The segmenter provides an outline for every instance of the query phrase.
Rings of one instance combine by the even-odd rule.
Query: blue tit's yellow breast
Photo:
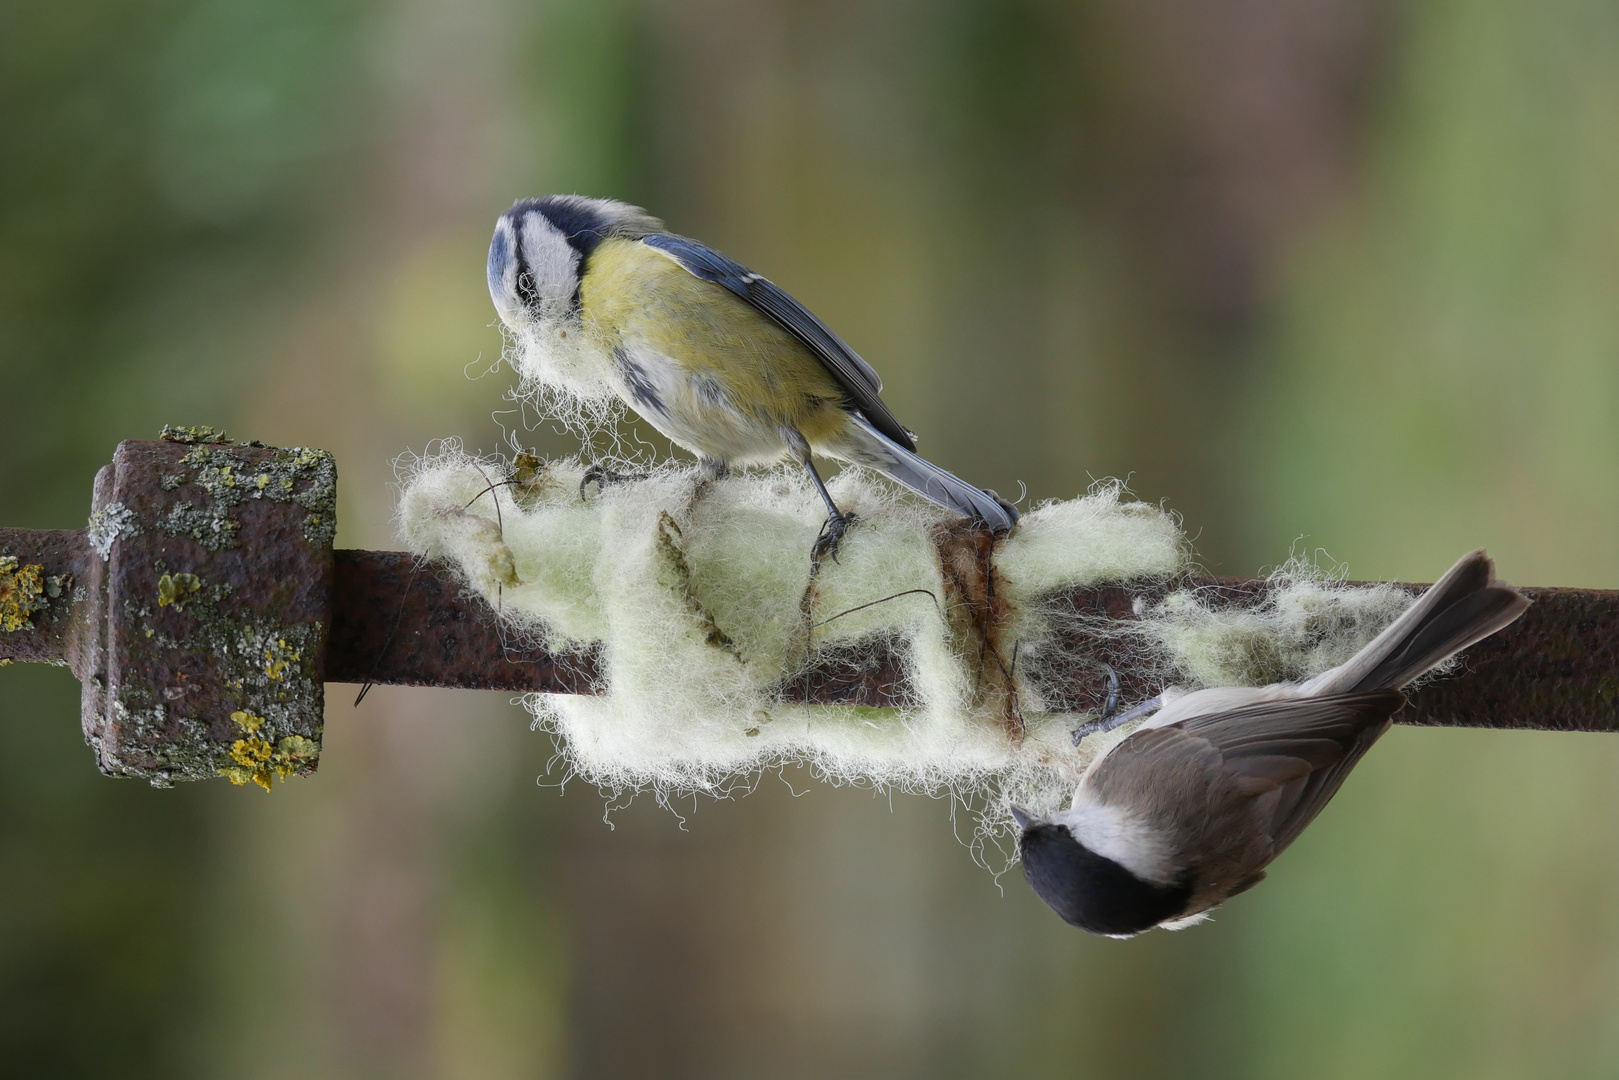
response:
[[[796,338],[725,287],[695,277],[667,255],[637,241],[608,238],[591,255],[580,285],[581,320],[607,350],[622,348],[635,355],[660,355],[689,375],[721,384],[739,407],[774,422],[794,424],[814,442],[822,425],[841,426],[843,392],[826,368]]]

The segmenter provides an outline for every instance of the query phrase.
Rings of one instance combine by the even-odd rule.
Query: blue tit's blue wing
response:
[[[878,395],[883,387],[875,371],[838,336],[794,298],[773,283],[726,256],[696,241],[670,234],[650,234],[640,241],[669,255],[695,277],[721,285],[744,300],[793,335],[815,355],[874,428],[907,450],[916,449],[912,435],[899,423]]]

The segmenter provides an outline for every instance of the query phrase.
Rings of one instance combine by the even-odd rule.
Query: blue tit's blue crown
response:
[[[1188,879],[1165,887],[1141,880],[1118,863],[1087,848],[1076,839],[1071,829],[1052,823],[1040,823],[1025,829],[1019,842],[1025,878],[1040,898],[1068,924],[1093,933],[1115,936],[1132,936],[1182,914],[1191,896],[1194,884]]]
[[[507,214],[519,214],[532,211],[542,213],[566,239],[569,245],[580,254],[581,258],[587,258],[609,233],[613,222],[600,205],[602,201],[578,196],[553,196],[518,201]]]

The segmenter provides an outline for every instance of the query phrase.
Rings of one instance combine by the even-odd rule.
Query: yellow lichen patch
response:
[[[172,575],[165,573],[160,579],[158,585],[158,607],[173,606],[182,610],[192,595],[201,589],[202,582],[196,575],[187,573]]]
[[[250,779],[267,791],[271,790],[273,775],[269,762],[274,752],[270,743],[262,738],[253,737],[232,743],[231,757],[245,768],[221,770],[235,783],[241,784]],[[239,773],[243,778],[237,779]]]
[[[237,740],[232,744],[231,755],[239,764],[249,767],[256,767],[268,761],[274,752],[273,747],[267,740],[255,736],[245,739]]]
[[[10,632],[34,628],[30,616],[46,607],[44,569],[40,564],[21,565],[15,556],[2,556],[0,560],[0,631]]]
[[[253,733],[266,723],[265,718],[257,716],[245,711],[236,711],[231,714],[230,719],[249,734]]]
[[[278,639],[275,643],[265,649],[265,663],[264,672],[271,679],[280,681],[289,667],[301,660],[301,653],[290,646],[285,639]]]
[[[252,782],[270,792],[276,776],[284,780],[314,765],[320,751],[319,738],[290,735],[282,738],[274,746],[267,740],[256,736],[237,741],[232,745],[231,756],[239,764],[218,769],[219,774],[239,786]],[[250,731],[255,731],[267,721],[246,712],[232,713],[232,720]]]

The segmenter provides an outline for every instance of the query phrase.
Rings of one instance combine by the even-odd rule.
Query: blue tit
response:
[[[1306,681],[1257,687],[1215,687],[1165,698],[1160,711],[1089,766],[1068,807],[1042,820],[1013,807],[1025,877],[1038,895],[1066,922],[1093,933],[1126,938],[1160,925],[1173,930],[1202,920],[1215,906],[1260,882],[1270,864],[1320,812],[1407,700],[1401,689],[1462,650],[1513,623],[1530,603],[1517,589],[1494,578],[1494,564],[1482,550],[1463,557],[1394,622],[1346,662]]]
[[[721,477],[729,467],[792,460],[806,468],[830,514],[816,551],[832,551],[854,515],[840,512],[811,460],[814,453],[874,469],[937,504],[1002,533],[1015,527],[1019,513],[996,493],[976,488],[915,454],[914,435],[900,424],[879,396],[882,384],[875,371],[820,320],[775,284],[709,247],[671,232],[640,208],[609,200],[560,195],[519,201],[499,218],[489,250],[488,285],[500,318],[514,333],[582,336],[587,347],[573,350],[596,384],[604,384],[664,436],[697,455],[708,476]]]

